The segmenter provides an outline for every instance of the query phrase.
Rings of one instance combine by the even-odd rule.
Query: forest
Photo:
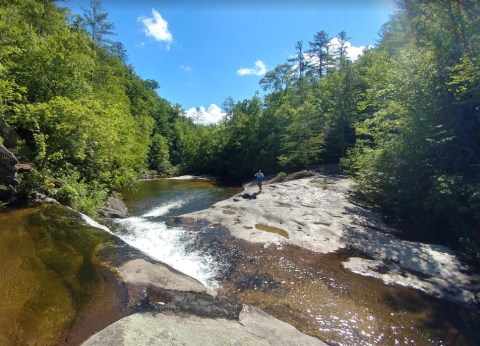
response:
[[[349,35],[344,31],[334,35],[319,29],[308,42],[291,42],[296,51],[295,57],[267,72],[259,83],[265,95],[243,100],[226,99],[222,107],[227,115],[221,123],[206,126],[187,118],[181,105],[174,105],[162,97],[157,81],[140,78],[128,61],[127,53],[121,42],[112,41],[113,27],[99,0],[93,0],[83,15],[74,15],[52,0],[0,0],[0,142],[22,162],[31,163],[33,170],[20,176],[19,193],[26,196],[32,191],[39,191],[91,216],[102,206],[111,192],[130,185],[142,175],[209,174],[239,182],[252,176],[259,168],[269,175],[300,170],[319,164],[334,163],[355,180],[357,199],[382,213],[411,239],[446,244],[460,251],[470,260],[480,260],[480,30],[480,3],[475,0],[398,0],[396,11],[382,28],[376,46],[366,49],[363,55],[353,62],[346,55]],[[334,36],[339,44],[333,48],[329,43]]]

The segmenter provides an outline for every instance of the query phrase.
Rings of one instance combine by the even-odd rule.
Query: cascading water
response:
[[[171,217],[197,210],[207,208],[219,200],[226,198],[239,191],[238,188],[230,188],[220,187],[208,181],[159,179],[161,180],[144,181],[134,193],[124,192],[125,200],[132,216],[124,219],[114,219],[111,231],[129,245],[138,249],[154,259],[162,262],[198,280],[208,287],[214,289],[218,288],[218,284],[215,278],[223,264],[219,262],[219,258],[198,250],[193,250],[189,244],[196,238],[196,232],[190,231],[178,224],[172,224]]]
[[[168,211],[179,207],[183,204],[179,201],[156,207],[140,216],[135,216],[124,219],[119,219],[114,222],[119,226],[115,234],[129,245],[138,249],[155,259],[167,264],[180,271],[198,280],[208,287],[215,289],[218,285],[214,278],[220,265],[213,256],[197,251],[192,252],[187,249],[185,241],[194,236],[193,232],[187,230],[179,226],[177,227],[169,226],[162,218]]]
[[[457,344],[478,346],[480,338],[478,332],[480,319],[475,307],[465,306],[426,295],[421,291],[396,285],[385,285],[382,281],[356,274],[344,269],[341,264],[352,255],[348,250],[327,254],[319,254],[294,246],[268,247],[235,239],[225,230],[215,226],[206,226],[202,223],[188,226],[195,227],[195,232],[175,222],[173,217],[212,206],[217,201],[225,198],[241,190],[221,188],[212,183],[195,181],[179,181],[163,179],[156,181],[143,181],[134,192],[124,192],[123,197],[129,209],[130,217],[122,220],[114,220],[108,231],[139,250],[195,278],[211,288],[216,289],[219,295],[261,308],[266,312],[294,326],[303,332],[335,345],[367,345],[412,344],[424,346]],[[84,221],[95,227],[106,229],[85,216]],[[99,236],[105,237],[105,232],[98,232]]]

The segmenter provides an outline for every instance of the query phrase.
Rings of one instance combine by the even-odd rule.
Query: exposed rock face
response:
[[[128,215],[128,208],[118,194],[113,193],[110,197],[106,204],[105,208],[99,212],[100,216],[107,218],[126,218]]]
[[[332,252],[344,248],[354,249],[368,258],[352,258],[343,263],[344,267],[354,272],[379,278],[390,284],[395,283],[420,289],[433,295],[457,301],[472,303],[478,302],[478,283],[466,273],[468,268],[462,264],[452,251],[443,246],[406,241],[395,237],[397,231],[387,226],[382,220],[381,216],[352,203],[349,197],[351,182],[344,177],[316,174],[315,176],[279,183],[266,183],[261,194],[254,185],[247,186],[245,191],[229,199],[217,203],[210,208],[179,217],[185,222],[194,222],[202,220],[225,227],[236,237],[252,242],[262,243],[266,246],[274,245],[280,247],[285,243],[298,246],[320,253]]]
[[[149,262],[143,259],[134,259],[117,268],[117,274],[128,290],[129,300],[129,309],[155,311],[138,313],[123,318],[90,337],[83,345],[155,345],[273,345],[326,345],[319,340],[301,333],[295,328],[265,313],[259,309],[242,304],[234,300],[215,296],[215,293],[194,279],[161,264]]]
[[[109,326],[86,341],[83,345],[87,346],[100,345],[105,346],[142,345],[189,346],[207,345],[211,346],[238,345],[272,345],[279,346],[302,345],[306,346],[313,345],[327,345],[319,340],[301,333],[293,327],[266,314],[258,309],[244,305],[238,320],[231,320],[223,318],[203,318],[196,316],[180,316],[170,313],[140,313],[129,316]]]
[[[0,201],[6,202],[10,202],[14,200],[15,196],[15,188],[19,183],[16,177],[17,170],[16,166],[18,163],[18,161],[14,154],[9,151],[6,147],[0,144]]]

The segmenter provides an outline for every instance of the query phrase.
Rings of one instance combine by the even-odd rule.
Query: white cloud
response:
[[[250,68],[246,68],[242,67],[236,71],[237,75],[244,76],[248,75],[252,75],[263,76],[267,71],[266,66],[264,62],[260,60],[257,60],[254,65],[256,67]]]
[[[142,22],[144,26],[143,30],[147,37],[151,37],[160,42],[167,42],[167,48],[169,48],[169,44],[173,41],[173,37],[171,33],[168,29],[168,23],[161,15],[161,14],[154,9],[152,9],[152,13],[153,17],[140,16],[137,20]]]
[[[211,104],[206,110],[204,106],[199,107],[201,111],[203,114],[203,118],[201,119],[200,120],[202,124],[206,125],[219,123],[225,117],[226,113],[223,112],[221,108],[214,104]],[[186,111],[186,116],[195,120],[196,115],[196,111],[197,111],[195,107],[193,107]]]
[[[189,66],[185,65],[182,64],[180,67],[180,69],[184,72],[191,72],[192,70],[193,69]]]
[[[371,46],[353,46],[351,42],[347,41],[345,44],[348,58],[353,61],[357,60],[363,53],[364,49],[373,47]],[[335,37],[330,40],[329,44],[330,48],[330,51],[335,51],[339,46],[339,41],[337,37]]]
[[[350,41],[345,43],[347,52],[347,56],[352,62],[357,60],[360,56],[364,54],[364,50],[368,48],[373,48],[373,45],[365,46],[353,46]],[[310,64],[317,66],[319,65],[319,58],[315,54],[311,53],[304,53],[303,55],[306,61]],[[329,40],[329,50],[330,54],[336,54],[336,51],[339,47],[339,41],[336,37]],[[291,58],[296,58],[292,54]],[[294,70],[298,67],[294,66],[293,68]]]

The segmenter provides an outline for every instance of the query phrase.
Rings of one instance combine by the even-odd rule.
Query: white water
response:
[[[120,226],[122,231],[117,232],[113,232],[105,226],[99,224],[87,216],[82,214],[82,218],[89,224],[94,227],[103,229],[117,236],[129,245],[141,251],[156,260],[163,262],[180,271],[196,279],[211,289],[217,289],[219,285],[214,278],[218,271],[219,265],[214,258],[203,253],[192,251],[188,251],[184,246],[186,238],[193,237],[194,234],[180,227],[168,227],[164,221],[159,221],[154,219],[166,214],[169,210],[180,207],[187,201],[174,201],[167,204],[155,207],[140,216],[136,216],[123,219],[114,219],[115,223]]]
[[[185,204],[188,200],[183,199],[185,200],[181,200],[173,201],[169,203],[161,205],[152,209],[146,213],[145,213],[141,216],[145,218],[154,217],[159,217],[164,215],[174,208],[178,208]]]
[[[105,226],[100,224],[88,216],[84,214],[80,213],[80,215],[84,221],[84,222],[93,227],[101,229],[109,233],[113,234],[109,228]]]

